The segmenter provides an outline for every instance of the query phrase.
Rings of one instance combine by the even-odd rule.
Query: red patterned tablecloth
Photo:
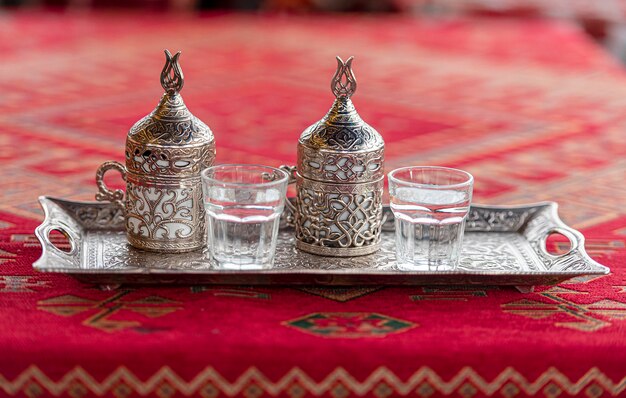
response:
[[[0,395],[55,396],[203,395],[288,396],[437,396],[605,396],[626,394],[626,187],[626,75],[621,67],[574,27],[539,22],[472,20],[439,22],[392,18],[346,17],[289,18],[228,15],[196,17],[154,15],[0,13],[0,193]],[[181,50],[186,83],[183,95],[190,109],[213,128],[218,144],[218,162],[294,163],[297,138],[303,129],[325,113],[332,101],[328,83],[335,67],[334,55],[354,55],[359,90],[353,99],[363,118],[382,132],[387,144],[387,169],[409,164],[439,164],[467,169],[476,176],[476,201],[503,204],[558,200],[564,220],[586,234],[588,250],[596,260],[612,268],[611,276],[578,279],[526,294],[500,287],[324,288],[219,287],[131,288],[105,292],[62,275],[37,274],[30,268],[41,252],[33,231],[42,218],[36,197],[45,194],[74,199],[93,199],[95,168],[106,159],[122,159],[125,134],[132,123],[153,109],[161,93],[158,77],[163,62],[162,49]]]

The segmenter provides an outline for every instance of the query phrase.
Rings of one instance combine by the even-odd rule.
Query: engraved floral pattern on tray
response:
[[[532,270],[533,271],[545,270],[538,257],[533,252],[527,241],[519,234],[510,232],[500,233],[478,232],[465,234],[458,268],[459,270],[508,271]]]
[[[179,255],[164,256],[156,253],[142,251],[132,247],[127,243],[123,232],[102,232],[87,234],[86,245],[89,249],[87,260],[89,264],[97,264],[100,269],[121,269],[139,267],[156,269],[202,270],[216,269],[206,250]],[[503,271],[540,270],[544,268],[527,243],[519,234],[509,233],[490,233],[488,239],[481,233],[469,233],[466,237],[459,266],[459,270],[472,271],[481,271],[492,270]],[[292,231],[281,231],[276,250],[276,259],[274,269],[286,271],[293,270],[349,270],[354,269],[384,271],[398,270],[395,263],[395,248],[394,235],[389,233],[383,234],[381,249],[374,254],[350,258],[339,258],[321,257],[296,250]]]
[[[485,206],[473,206],[473,212],[492,213],[511,212],[522,215],[515,224],[516,230],[506,232],[466,231],[461,262],[457,271],[401,272],[395,266],[395,241],[393,232],[387,231],[381,235],[381,250],[369,255],[341,258],[317,256],[296,249],[293,228],[280,229],[274,269],[253,271],[226,271],[217,269],[211,262],[206,249],[187,253],[166,255],[138,250],[128,244],[120,211],[112,204],[74,202],[42,197],[41,202],[46,212],[46,219],[35,231],[42,244],[42,257],[33,264],[34,269],[44,272],[64,272],[90,283],[221,283],[274,284],[279,283],[348,285],[355,284],[403,284],[412,285],[435,284],[465,284],[469,283],[513,285],[553,284],[575,276],[608,274],[609,269],[593,261],[584,251],[584,239],[580,233],[568,227],[558,219],[555,205],[551,203],[505,208],[492,208]],[[548,258],[543,243],[547,233],[556,228],[572,236],[572,253]],[[59,229],[68,233],[76,248],[72,253],[65,253],[54,247],[46,234],[52,229]]]

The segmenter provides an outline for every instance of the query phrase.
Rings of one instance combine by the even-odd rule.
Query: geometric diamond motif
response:
[[[149,296],[131,301],[122,299],[133,290],[123,290],[101,300],[83,298],[72,295],[64,295],[43,300],[38,303],[38,309],[58,315],[68,317],[87,312],[95,312],[81,323],[85,325],[107,332],[114,332],[123,330],[130,327],[139,328],[142,324],[138,321],[132,321],[116,319],[111,319],[112,316],[121,312],[128,312],[140,314],[146,317],[153,318],[160,317],[181,309],[181,303],[158,296]]]
[[[369,294],[382,289],[383,288],[378,286],[374,287],[348,287],[350,288],[342,287],[319,287],[311,286],[309,287],[299,287],[298,290],[314,295],[339,302],[346,302]]]
[[[322,313],[314,313],[289,321],[282,323],[285,325],[306,333],[324,337],[351,338],[374,337],[384,337],[390,334],[403,332],[409,329],[418,326],[414,323],[375,313],[362,313],[324,312]]]
[[[587,294],[587,292],[576,291],[557,286],[536,294],[551,301],[547,303],[542,301],[527,299],[523,299],[501,305],[505,312],[523,316],[533,319],[544,319],[559,314],[565,315],[576,320],[565,322],[555,322],[554,326],[589,332],[593,332],[611,325],[606,319],[619,321],[626,320],[626,303],[608,299],[603,299],[587,304],[580,304],[560,296],[566,294]]]
[[[558,385],[554,383],[550,383],[543,389],[543,393],[544,393],[546,397],[553,398],[555,398],[562,394],[562,390]]]

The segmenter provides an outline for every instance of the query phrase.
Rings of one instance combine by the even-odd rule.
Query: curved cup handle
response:
[[[124,208],[124,191],[120,189],[116,189],[115,191],[110,190],[104,183],[104,176],[107,171],[112,170],[117,170],[121,174],[123,179],[126,180],[126,167],[117,161],[107,161],[98,168],[96,174],[96,182],[98,187],[98,191],[96,194],[96,200],[101,201],[108,201],[116,204],[122,208]]]
[[[292,202],[289,197],[286,197],[285,203],[290,213],[287,217],[287,224],[290,226],[295,226],[295,219],[297,212],[296,206]],[[282,165],[278,168],[286,172],[289,176],[288,184],[290,185],[296,183],[296,179],[295,174],[297,170],[296,166]]]

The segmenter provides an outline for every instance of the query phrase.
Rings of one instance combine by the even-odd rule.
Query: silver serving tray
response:
[[[348,258],[322,257],[298,251],[295,247],[292,229],[288,225],[288,215],[283,216],[274,268],[250,271],[219,270],[209,259],[206,251],[164,255],[139,250],[129,246],[125,238],[123,212],[113,204],[97,202],[77,202],[47,197],[39,197],[45,213],[45,219],[35,232],[42,245],[42,256],[32,265],[37,271],[66,273],[82,281],[104,285],[179,283],[183,284],[304,285],[440,285],[514,285],[526,290],[535,285],[551,285],[577,276],[609,274],[609,269],[592,260],[585,251],[583,234],[565,225],[558,217],[556,203],[548,202],[519,206],[496,206],[472,205],[467,224],[460,264],[456,271],[399,271],[395,263],[395,247],[392,213],[386,208],[381,250],[371,255]],[[571,247],[567,253],[557,256],[547,252],[545,246],[547,237],[553,233],[559,233],[570,239]],[[55,229],[68,237],[71,248],[66,252],[53,244],[48,236]]]

